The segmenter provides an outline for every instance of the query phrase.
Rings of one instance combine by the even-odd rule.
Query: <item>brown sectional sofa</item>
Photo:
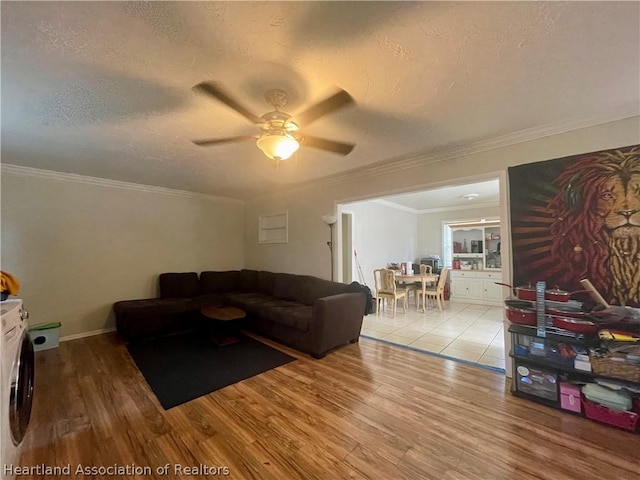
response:
[[[127,339],[136,339],[184,329],[195,328],[202,319],[198,310],[205,305],[220,304],[238,307],[247,313],[247,327],[257,333],[320,359],[330,350],[346,343],[358,341],[364,314],[368,313],[371,300],[368,289],[355,282],[349,285],[333,282],[310,276],[243,269],[239,271],[204,271],[198,276],[196,272],[180,273],[164,273],[159,276],[160,298],[122,301],[114,303],[117,331]]]

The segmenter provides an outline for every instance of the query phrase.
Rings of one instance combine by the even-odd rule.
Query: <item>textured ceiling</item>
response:
[[[523,130],[583,119],[627,117],[640,114],[640,2],[335,2],[2,2],[2,162],[13,164],[204,193],[242,198],[376,163],[468,144]],[[283,88],[291,95],[286,111],[296,115],[337,86],[348,91],[358,104],[318,120],[306,130],[307,134],[358,144],[346,158],[303,147],[295,160],[276,168],[251,142],[211,147],[196,147],[190,140],[258,133],[256,127],[224,105],[193,92],[190,87],[204,80],[217,80],[258,116],[270,109],[262,97],[268,88]]]
[[[387,196],[380,199],[388,204],[392,204],[418,211],[430,211],[466,209],[477,207],[484,207],[492,205],[498,205],[500,200],[498,179],[479,182],[431,189],[425,191]],[[473,198],[465,198],[465,195],[478,195]]]

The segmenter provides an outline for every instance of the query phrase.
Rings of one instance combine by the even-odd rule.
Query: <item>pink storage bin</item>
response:
[[[561,382],[559,385],[560,390],[561,404],[561,408],[567,410],[579,413],[581,412],[581,393],[579,387],[571,383]]]
[[[638,412],[640,409],[640,401],[636,399],[634,402],[634,411],[626,411],[614,410],[602,405],[589,401],[586,397],[582,396],[586,417],[593,420],[632,431],[636,430],[640,416]]]

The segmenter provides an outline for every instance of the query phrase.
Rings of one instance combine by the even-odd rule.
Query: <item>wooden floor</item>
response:
[[[320,360],[296,354],[299,360],[167,411],[161,407],[115,333],[62,343],[58,349],[37,353],[36,395],[32,420],[20,465],[70,466],[72,474],[79,464],[89,467],[133,465],[152,468],[152,475],[116,477],[121,478],[346,479],[640,479],[640,436],[611,428],[509,395],[508,380],[501,374],[366,339],[341,349]],[[228,467],[230,475],[178,475],[174,465]],[[161,475],[156,468],[170,464],[168,475]],[[18,478],[70,478],[65,476],[24,476]]]

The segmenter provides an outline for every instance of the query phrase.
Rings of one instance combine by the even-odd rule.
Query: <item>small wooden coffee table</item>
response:
[[[236,307],[226,306],[213,305],[202,307],[200,311],[203,316],[215,321],[220,322],[215,328],[211,330],[210,336],[212,340],[216,345],[221,346],[231,345],[240,341],[239,327],[237,321],[246,317],[246,313],[242,310]]]

